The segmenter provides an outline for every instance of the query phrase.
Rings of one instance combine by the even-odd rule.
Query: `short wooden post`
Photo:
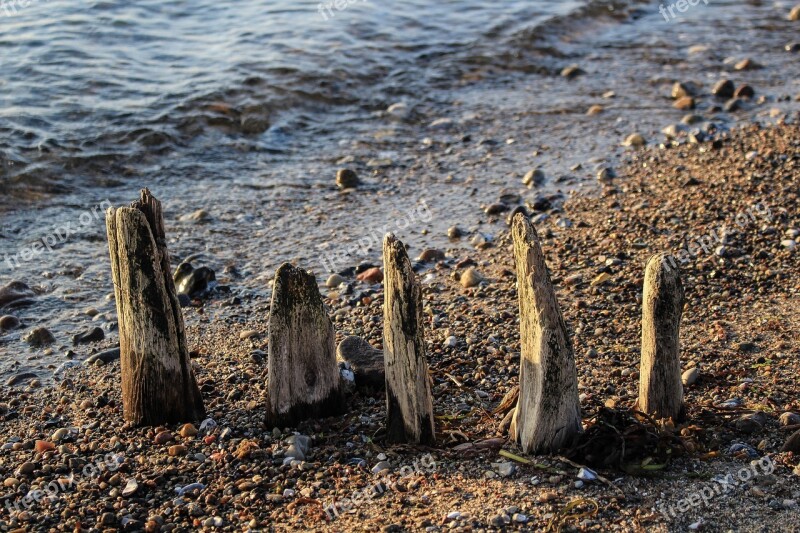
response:
[[[435,444],[435,434],[428,366],[425,353],[421,288],[415,276],[404,245],[393,234],[386,234],[383,245],[384,277],[384,357],[386,380],[387,408],[387,441],[397,443],[419,443],[431,445]]]
[[[304,419],[331,416],[343,412],[343,397],[340,387],[340,375],[335,352],[335,332],[322,300],[314,275],[285,262],[277,271],[274,281],[269,321],[268,376],[268,392],[267,421],[271,426],[293,426]]]
[[[674,259],[667,254],[657,254],[648,261],[645,273],[643,293],[642,342],[639,395],[637,405],[640,410],[661,419],[672,418],[677,421],[684,417],[683,389],[681,377],[679,335],[680,323],[684,302],[684,290],[681,282],[680,271]]]
[[[205,415],[202,399],[191,367],[180,306],[172,277],[160,202],[146,189],[142,189],[140,199],[129,207],[109,208],[107,212],[107,228],[119,326],[123,411],[125,420],[138,425],[155,425],[202,419]]]
[[[577,374],[573,351],[566,326],[547,269],[537,233],[524,214],[516,214],[512,224],[520,313],[521,364],[519,380],[520,385],[519,398],[510,429],[510,436],[528,453],[551,452],[571,443],[582,430],[580,408],[577,389]]]

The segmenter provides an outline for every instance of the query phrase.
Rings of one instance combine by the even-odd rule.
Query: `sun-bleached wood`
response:
[[[683,419],[684,414],[683,389],[681,378],[679,333],[681,317],[684,304],[684,292],[678,267],[668,254],[657,254],[648,261],[645,273],[643,293],[642,341],[638,406],[641,411],[659,418]]]
[[[537,233],[526,217],[520,213],[513,218],[512,227],[520,313],[521,366],[519,379],[520,387],[518,403],[511,422],[510,435],[527,453],[551,452],[570,444],[582,430],[574,355],[566,326],[547,269]]]
[[[335,332],[322,300],[314,274],[284,262],[277,272],[274,281],[269,321],[268,378],[267,422],[274,426],[292,426],[305,419],[325,417],[341,413],[343,409],[343,397],[340,385],[340,375],[335,352]]]
[[[421,443],[431,445],[436,442],[428,366],[425,353],[421,288],[414,273],[404,245],[393,234],[386,234],[383,245],[384,277],[384,355],[387,403],[387,441],[392,442]]]
[[[107,212],[107,229],[119,327],[123,415],[126,420],[137,425],[153,425],[200,420],[205,416],[203,402],[191,367],[185,334],[182,314],[171,273],[169,257],[167,249],[161,204],[147,189],[142,189],[140,199],[129,207],[109,208]]]

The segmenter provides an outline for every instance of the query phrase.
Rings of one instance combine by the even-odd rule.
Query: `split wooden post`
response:
[[[428,366],[425,353],[421,288],[414,273],[404,245],[393,234],[386,234],[383,245],[384,277],[384,355],[387,403],[387,441],[395,443],[420,443],[430,445],[435,444],[435,434]]]
[[[512,225],[520,314],[521,365],[519,378],[520,388],[518,403],[511,422],[510,435],[528,453],[552,452],[569,444],[582,430],[580,408],[577,387],[577,374],[573,351],[566,326],[550,279],[537,233],[527,218],[521,213],[514,217]]]
[[[683,390],[681,376],[679,334],[681,317],[684,304],[684,291],[681,281],[680,270],[674,259],[667,254],[657,254],[648,261],[645,273],[643,293],[642,341],[638,406],[641,411],[659,418],[672,418],[677,421],[682,419],[684,415]]]
[[[190,364],[182,314],[172,277],[160,202],[146,189],[142,189],[140,199],[129,207],[109,208],[107,212],[107,229],[119,327],[123,413],[124,419],[137,425],[155,425],[203,419],[205,414],[202,398]]]
[[[338,365],[336,360],[334,328],[325,308],[314,275],[285,262],[277,271],[274,281],[269,321],[268,388],[267,423],[273,426],[293,426],[304,419],[330,416],[342,413],[344,406]]]

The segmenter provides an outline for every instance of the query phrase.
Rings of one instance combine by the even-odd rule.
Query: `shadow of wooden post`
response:
[[[182,314],[172,277],[160,202],[146,189],[142,189],[140,199],[129,207],[109,208],[107,212],[107,230],[119,325],[123,415],[126,420],[137,425],[155,425],[202,419],[205,415],[202,399],[190,364]]]

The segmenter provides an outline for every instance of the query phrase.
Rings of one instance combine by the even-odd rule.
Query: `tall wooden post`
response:
[[[674,260],[667,254],[657,254],[648,261],[645,274],[643,296],[642,341],[639,395],[637,405],[641,411],[659,418],[672,418],[677,421],[684,417],[683,390],[681,378],[679,333],[681,316],[684,304],[684,291],[681,281],[679,268]]]
[[[166,242],[161,203],[146,189],[142,189],[140,199],[129,207],[109,208],[107,212],[107,228],[119,326],[122,392],[124,419],[138,425],[154,425],[202,419],[205,415],[202,399],[191,367],[185,335],[183,319],[172,276]]]
[[[267,422],[274,426],[292,426],[305,419],[331,416],[343,412],[343,396],[340,387],[340,376],[335,351],[335,331],[322,301],[314,275],[285,262],[277,271],[274,281],[269,323],[268,376],[268,391]]]
[[[521,365],[519,379],[520,387],[519,398],[510,429],[510,436],[528,453],[551,452],[569,444],[582,430],[580,409],[577,388],[577,374],[573,351],[563,317],[558,304],[535,229],[523,214],[516,214],[512,224],[520,314]]]
[[[425,353],[421,289],[414,273],[404,245],[391,234],[386,234],[383,245],[384,277],[384,357],[386,380],[387,408],[387,441],[392,442],[422,443],[430,445],[435,444],[435,433],[428,367]]]

